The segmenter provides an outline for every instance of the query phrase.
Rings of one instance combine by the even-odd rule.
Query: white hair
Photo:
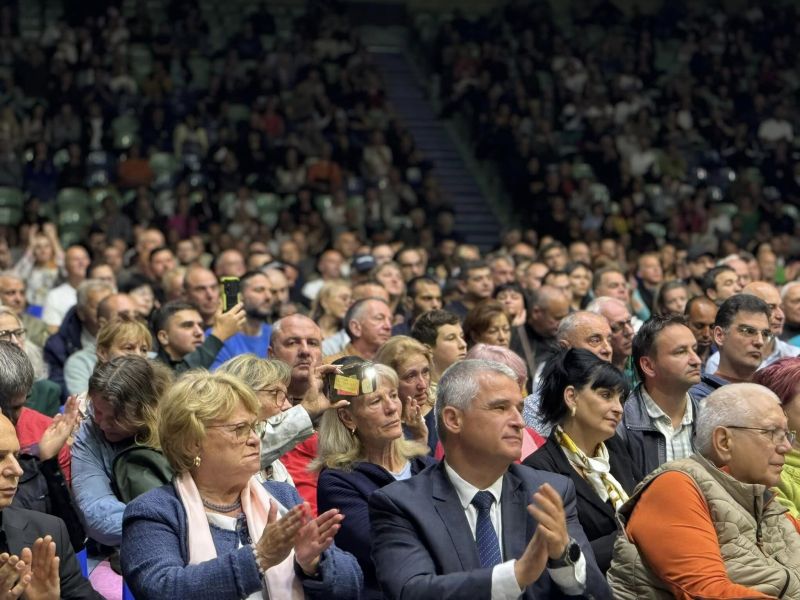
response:
[[[711,457],[713,443],[712,438],[714,431],[718,428],[732,425],[749,426],[759,415],[749,400],[757,395],[768,398],[780,406],[780,400],[776,394],[764,386],[752,383],[737,383],[723,386],[715,390],[704,399],[695,418],[695,445],[698,452],[707,458]]]
[[[782,287],[780,292],[781,302],[784,302],[786,297],[793,287],[800,285],[800,281],[789,281]]]
[[[627,309],[627,305],[619,299],[607,296],[601,296],[591,301],[585,310],[603,316],[603,309],[610,304],[616,304]]]
[[[510,367],[499,362],[479,359],[469,359],[459,361],[447,368],[440,379],[438,386],[435,408],[437,430],[440,439],[444,439],[443,411],[448,405],[463,411],[467,410],[480,391],[480,379],[484,374],[493,373],[508,377],[517,385],[517,376]]]

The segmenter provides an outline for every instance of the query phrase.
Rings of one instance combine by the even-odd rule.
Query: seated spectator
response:
[[[349,307],[344,317],[344,323],[345,329],[351,341],[347,344],[342,352],[326,357],[325,362],[329,364],[344,356],[357,356],[367,360],[372,360],[379,348],[391,337],[392,315],[388,304],[380,298],[367,298],[355,302]]]
[[[697,421],[698,454],[666,464],[650,474],[620,511],[626,534],[618,538],[608,578],[616,598],[624,599],[655,595],[655,591],[678,598],[771,598],[800,596],[800,537],[784,506],[771,501],[775,493],[768,489],[779,484],[785,454],[790,451],[795,434],[787,430],[787,421],[776,395],[761,385],[732,383],[713,391],[706,399]]]
[[[371,277],[385,288],[389,295],[389,306],[393,315],[402,316],[406,294],[406,284],[399,265],[396,262],[393,261],[376,266],[371,272]]]
[[[660,285],[656,294],[653,307],[653,313],[660,316],[683,315],[689,298],[689,293],[685,284],[680,281],[669,281]]]
[[[325,339],[332,336],[343,328],[343,319],[351,303],[352,292],[349,284],[343,280],[329,280],[321,287],[317,296],[312,305],[311,317],[319,326]]]
[[[625,372],[631,382],[633,381],[634,371],[631,361],[632,344],[635,331],[633,317],[626,303],[616,298],[601,296],[594,300],[587,306],[587,310],[603,316],[607,319],[611,332],[612,357],[611,362],[619,369]]]
[[[99,328],[95,347],[85,347],[72,354],[67,360],[64,367],[64,377],[68,394],[79,394],[85,392],[88,382],[101,354],[101,332],[105,325],[119,318],[131,321],[138,317],[136,304],[128,294],[111,294],[103,299],[97,306],[97,320]],[[141,344],[129,344],[137,341],[136,336],[123,340],[111,339],[106,332],[104,337],[102,354],[107,354],[113,344],[121,348],[128,347],[132,350],[138,349]],[[147,349],[143,355],[152,350],[152,337],[144,324],[140,324],[141,328],[147,331]]]
[[[294,408],[289,400],[287,389],[291,379],[291,370],[287,364],[279,360],[266,360],[251,354],[243,354],[230,359],[221,365],[216,371],[236,377],[251,388],[261,406],[259,416],[266,421],[261,450],[262,459],[261,476],[265,480],[293,483],[290,474],[275,455],[281,455],[283,449],[290,449],[313,433],[311,414],[301,403]],[[299,419],[305,422],[297,430],[293,422]],[[288,415],[289,411],[299,412],[298,419]],[[315,421],[320,414],[314,414]],[[276,445],[282,446],[276,451]]]
[[[65,282],[49,291],[45,300],[42,318],[51,334],[57,332],[68,312],[77,303],[77,290],[79,286],[86,278],[90,260],[88,252],[83,246],[73,245],[66,250],[64,257]]]
[[[365,579],[365,598],[383,598],[370,555],[371,545],[369,531],[368,498],[372,492],[394,481],[409,478],[435,462],[428,454],[429,448],[423,444],[405,439],[400,416],[405,412],[404,404],[398,394],[399,380],[394,370],[383,364],[374,364],[377,375],[377,390],[361,393],[351,399],[349,406],[338,411],[329,411],[323,415],[320,426],[318,458],[311,465],[320,471],[317,490],[319,511],[338,508],[345,517],[337,539],[337,545],[357,558]],[[352,356],[339,360],[340,365],[348,365],[363,361]]]
[[[26,406],[48,416],[54,416],[58,411],[61,404],[61,390],[58,385],[46,378],[46,369],[43,361],[42,350],[34,345],[29,343],[27,339],[27,332],[17,314],[8,307],[0,306],[0,341],[12,343],[22,350],[28,358],[34,373],[34,380],[29,390]],[[44,371],[44,375],[37,376],[37,370]]]
[[[800,379],[800,358],[796,357],[783,358],[756,372],[753,378],[753,383],[765,386],[777,395],[787,419],[789,431],[800,431],[800,401],[798,401],[798,383]],[[785,461],[781,475],[781,479],[776,488],[778,502],[787,507],[791,515],[796,519],[800,519],[800,451],[796,445],[792,445],[791,449],[784,456]]]
[[[461,297],[445,306],[445,309],[455,314],[463,321],[468,311],[473,308],[481,301],[493,297],[494,285],[489,265],[482,261],[472,261],[463,265],[458,276],[458,287]]]
[[[88,581],[83,577],[66,529],[64,522],[57,517],[11,505],[23,472],[18,461],[20,445],[11,422],[4,416],[0,416],[0,455],[2,459],[2,483],[7,492],[0,499],[0,514],[2,518],[6,552],[10,554],[3,564],[7,598],[18,598],[23,595],[27,598],[60,598],[72,600],[102,600],[103,596],[94,591]],[[18,577],[9,573],[20,573]]]
[[[522,358],[507,347],[478,344],[470,349],[465,358],[470,359],[498,362],[511,368],[515,374],[523,397],[527,397],[527,369]],[[522,448],[519,461],[520,462],[529,456],[545,443],[545,439],[532,427],[526,426],[523,432]],[[442,443],[440,441],[436,450],[435,457],[440,460],[444,457]]]
[[[568,263],[565,271],[569,278],[571,305],[572,310],[581,310],[585,309],[591,299],[590,295],[592,279],[592,271],[588,264],[580,262]]]
[[[90,418],[82,422],[72,447],[73,494],[89,537],[106,546],[119,546],[122,538],[122,517],[125,505],[116,495],[114,461],[122,451],[139,442],[152,442],[156,426],[156,407],[171,383],[171,372],[158,363],[138,356],[121,356],[104,363],[98,364],[90,380],[88,389]],[[149,477],[137,483],[140,494],[147,485],[154,487],[163,483]],[[149,473],[139,472],[143,478]]]
[[[26,339],[42,349],[49,335],[46,324],[41,320],[28,312],[27,289],[26,280],[13,271],[0,271],[0,304],[9,308],[15,312],[21,320],[26,332]]]
[[[726,300],[732,296],[741,292],[742,290],[737,273],[731,266],[723,265],[711,269],[706,273],[703,279],[703,290],[705,295],[719,306]]]
[[[529,379],[533,380],[542,364],[548,360],[550,356],[558,350],[558,345],[556,341],[556,333],[560,321],[569,314],[570,303],[568,298],[558,289],[551,286],[543,286],[534,291],[528,290],[528,299],[527,320],[524,326],[516,328],[513,333],[510,348],[524,358],[529,372]]]
[[[717,305],[705,296],[695,296],[687,302],[685,310],[685,316],[687,320],[687,324],[694,335],[697,343],[697,348],[696,352],[701,361],[701,371],[704,372],[706,363],[711,354],[712,348],[714,344],[713,335],[713,329],[718,309]]]
[[[26,298],[28,303],[35,312],[36,316],[42,316],[42,311],[45,304],[47,295],[59,278],[59,271],[64,265],[64,252],[60,244],[57,231],[53,224],[47,223],[40,229],[36,226],[31,226],[29,232],[28,245],[23,255],[14,266],[13,270],[21,278],[27,282]]]
[[[502,303],[511,321],[512,327],[516,328],[524,325],[527,318],[527,297],[521,287],[516,283],[510,283],[496,287],[494,292],[493,297]]]
[[[794,357],[800,355],[800,349],[782,340],[785,318],[780,295],[777,288],[773,284],[763,281],[756,281],[749,284],[742,290],[742,294],[750,294],[764,301],[770,310],[769,324],[772,336],[769,340],[765,340],[762,352],[762,360],[758,368],[763,368],[784,357]],[[716,371],[719,364],[719,353],[714,353],[709,358],[706,365],[706,372],[712,374]]]
[[[604,600],[612,597],[578,521],[575,502],[575,488],[567,478],[513,464],[520,454],[524,424],[521,416],[522,400],[515,374],[507,366],[487,361],[471,360],[457,363],[445,373],[440,384],[436,406],[437,424],[447,459],[413,477],[374,491],[369,500],[372,555],[383,594],[392,599],[411,597],[488,598],[504,589],[506,597],[551,598],[586,595]]]
[[[503,305],[498,301],[489,299],[480,302],[468,312],[463,322],[464,335],[469,348],[479,343],[509,347],[511,335],[511,323]]]
[[[688,457],[695,451],[697,418],[700,408],[699,400],[689,391],[701,380],[700,360],[695,351],[696,343],[691,331],[686,327],[684,318],[679,316],[667,317],[656,317],[648,319],[633,339],[633,360],[640,382],[633,390],[625,403],[623,417],[618,432],[633,462],[633,470],[637,482],[663,463]]]
[[[116,291],[106,283],[92,280],[87,280],[80,285],[77,296],[77,305],[69,310],[57,332],[49,337],[44,348],[44,358],[49,368],[49,379],[61,386],[62,400],[68,395],[64,375],[64,366],[68,358],[74,353],[84,348],[94,348],[96,344],[95,337],[99,328],[97,317],[97,308],[102,300]]]
[[[467,346],[458,316],[446,310],[432,310],[421,315],[415,322],[411,331],[411,337],[422,343],[431,350],[432,356],[431,384],[435,386],[446,369],[466,356]]]
[[[615,435],[615,431],[622,419],[622,402],[627,397],[628,385],[622,373],[606,361],[584,349],[569,349],[561,352],[548,361],[543,373],[539,390],[541,398],[543,418],[553,429],[546,443],[524,461],[525,465],[540,470],[558,473],[571,479],[576,488],[578,519],[591,545],[600,570],[605,573],[610,566],[614,544],[618,534],[616,512],[628,498],[636,483],[630,458],[624,445]]]
[[[705,372],[701,377],[701,381],[690,389],[690,395],[699,401],[716,389],[729,383],[742,383],[751,381],[753,375],[760,366],[764,358],[764,348],[772,339],[772,332],[769,325],[771,311],[764,301],[751,294],[736,294],[720,305],[714,322],[713,339],[718,349],[719,365],[714,373]]]
[[[409,335],[413,324],[420,315],[431,310],[440,310],[442,306],[442,292],[438,282],[432,277],[424,275],[410,279],[407,284],[407,293],[405,299],[405,312],[402,323],[395,324],[392,329],[392,335]]]
[[[240,331],[246,317],[242,303],[238,304],[226,313],[218,312],[214,325],[207,336],[204,332],[201,314],[193,305],[183,301],[173,301],[160,308],[153,319],[153,326],[159,346],[158,358],[172,369],[178,373],[194,368],[208,368],[216,359],[218,354],[227,340]]]
[[[162,449],[177,475],[173,482],[137,498],[126,509],[121,562],[124,577],[135,597],[207,597],[212,589],[215,596],[245,598],[261,592],[272,598],[305,597],[351,599],[359,596],[363,580],[356,559],[332,545],[343,518],[335,509],[313,519],[291,485],[268,481],[263,483],[254,476],[259,472],[260,404],[250,389],[229,374],[189,373],[173,386],[161,405],[158,433]]]
[[[212,271],[198,264],[194,264],[187,267],[184,279],[184,290],[185,300],[195,305],[203,320],[202,324],[204,329],[212,327],[221,305],[220,296],[220,287],[216,277]]]
[[[272,315],[273,299],[269,280],[263,273],[256,271],[251,271],[244,274],[240,279],[240,291],[244,316],[244,322],[240,330],[225,340],[209,370],[213,371],[226,361],[241,354],[252,354],[266,359],[272,327],[268,322]]]
[[[127,295],[134,301],[136,308],[136,312],[140,318],[149,321],[158,306],[156,295],[156,285],[148,277],[134,273],[124,279],[119,288],[120,292]]]
[[[431,452],[435,451],[438,441],[434,420],[435,388],[431,381],[432,363],[432,351],[420,342],[408,336],[394,336],[379,348],[373,362],[390,367],[398,376],[398,392],[402,405],[401,418],[406,438],[428,444]]]

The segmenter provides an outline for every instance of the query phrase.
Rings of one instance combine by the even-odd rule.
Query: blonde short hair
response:
[[[255,417],[259,411],[259,403],[253,391],[238,378],[226,373],[210,373],[204,370],[196,370],[185,373],[171,388],[159,406],[159,419],[158,434],[162,451],[177,475],[186,472],[192,468],[197,453],[195,449],[206,438],[206,426],[217,419],[223,419],[231,415],[240,404]]]
[[[220,373],[225,373],[238,378],[256,391],[279,382],[288,386],[291,379],[291,368],[285,362],[275,359],[265,359],[252,354],[242,354],[228,360],[221,364],[215,372]]]
[[[389,366],[394,370],[398,372],[401,364],[411,356],[415,354],[420,354],[426,357],[429,364],[432,364],[432,353],[431,349],[419,341],[409,336],[393,336],[385,343],[380,347],[374,358],[374,362]]]
[[[124,340],[143,341],[147,346],[152,351],[153,343],[152,335],[146,325],[140,320],[122,317],[118,317],[104,324],[97,333],[96,349],[109,350],[117,341]]]
[[[325,314],[325,310],[323,303],[328,301],[335,294],[337,290],[343,287],[351,289],[351,285],[344,279],[336,279],[328,281],[321,287],[317,296],[312,304],[311,317],[315,321]]]
[[[353,435],[340,420],[339,411],[328,410],[324,413],[321,419],[318,435],[318,446],[317,457],[311,464],[309,469],[318,471],[324,468],[333,468],[346,471],[351,471],[355,463],[364,461],[366,457],[366,449],[357,433]],[[418,456],[427,454],[429,450],[427,446],[414,442],[405,440],[402,436],[393,442],[395,450],[400,458],[405,460]],[[387,384],[396,390],[399,384],[399,379],[394,369],[383,364],[375,364],[378,382],[378,387]],[[362,403],[368,395],[362,395],[351,399],[349,407],[340,410],[346,410],[351,411]]]

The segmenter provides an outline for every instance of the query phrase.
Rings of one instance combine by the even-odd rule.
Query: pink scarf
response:
[[[189,564],[198,564],[217,557],[207,517],[199,492],[193,479],[189,473],[184,473],[174,479],[174,485],[187,515]],[[278,505],[279,514],[285,514],[286,509],[270,496],[263,485],[253,476],[241,493],[242,509],[246,517],[250,538],[255,542],[259,540],[268,521],[269,504],[270,499]],[[295,576],[294,565],[294,550],[281,563],[267,570],[265,578],[268,597],[274,600],[301,600],[305,598],[301,581]]]

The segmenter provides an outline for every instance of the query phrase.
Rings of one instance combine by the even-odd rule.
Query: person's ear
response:
[[[558,342],[560,348],[565,349],[565,350],[570,348],[570,345],[568,341],[564,339],[559,339]]]
[[[713,335],[714,343],[718,346],[724,345],[726,335],[725,331],[722,327],[714,325],[713,330]]]
[[[577,393],[575,387],[569,384],[564,390],[563,394],[564,402],[570,412],[574,412],[577,407]]]
[[[342,408],[337,410],[337,415],[341,423],[350,431],[356,429],[356,425],[352,415],[350,411],[346,408]]]
[[[645,355],[639,358],[639,365],[641,369],[644,374],[650,377],[655,377],[655,361],[650,357]]]
[[[354,319],[349,322],[349,328],[355,338],[360,338],[362,334],[362,327],[360,322]]]
[[[711,436],[712,448],[723,465],[728,464],[732,458],[734,443],[733,437],[730,430],[724,427],[718,427],[712,432]]]
[[[715,288],[708,288],[705,292],[706,296],[710,299],[716,303],[717,297],[718,299],[718,294]]]
[[[169,342],[168,334],[167,334],[166,330],[159,330],[156,336],[160,346],[165,347],[163,346],[168,346]]]
[[[463,426],[463,414],[461,410],[452,406],[446,406],[442,411],[442,418],[443,424],[449,435],[450,434],[456,434],[460,432]]]
[[[96,349],[96,354],[99,362],[106,363],[109,359],[109,355],[106,349],[98,346]]]

